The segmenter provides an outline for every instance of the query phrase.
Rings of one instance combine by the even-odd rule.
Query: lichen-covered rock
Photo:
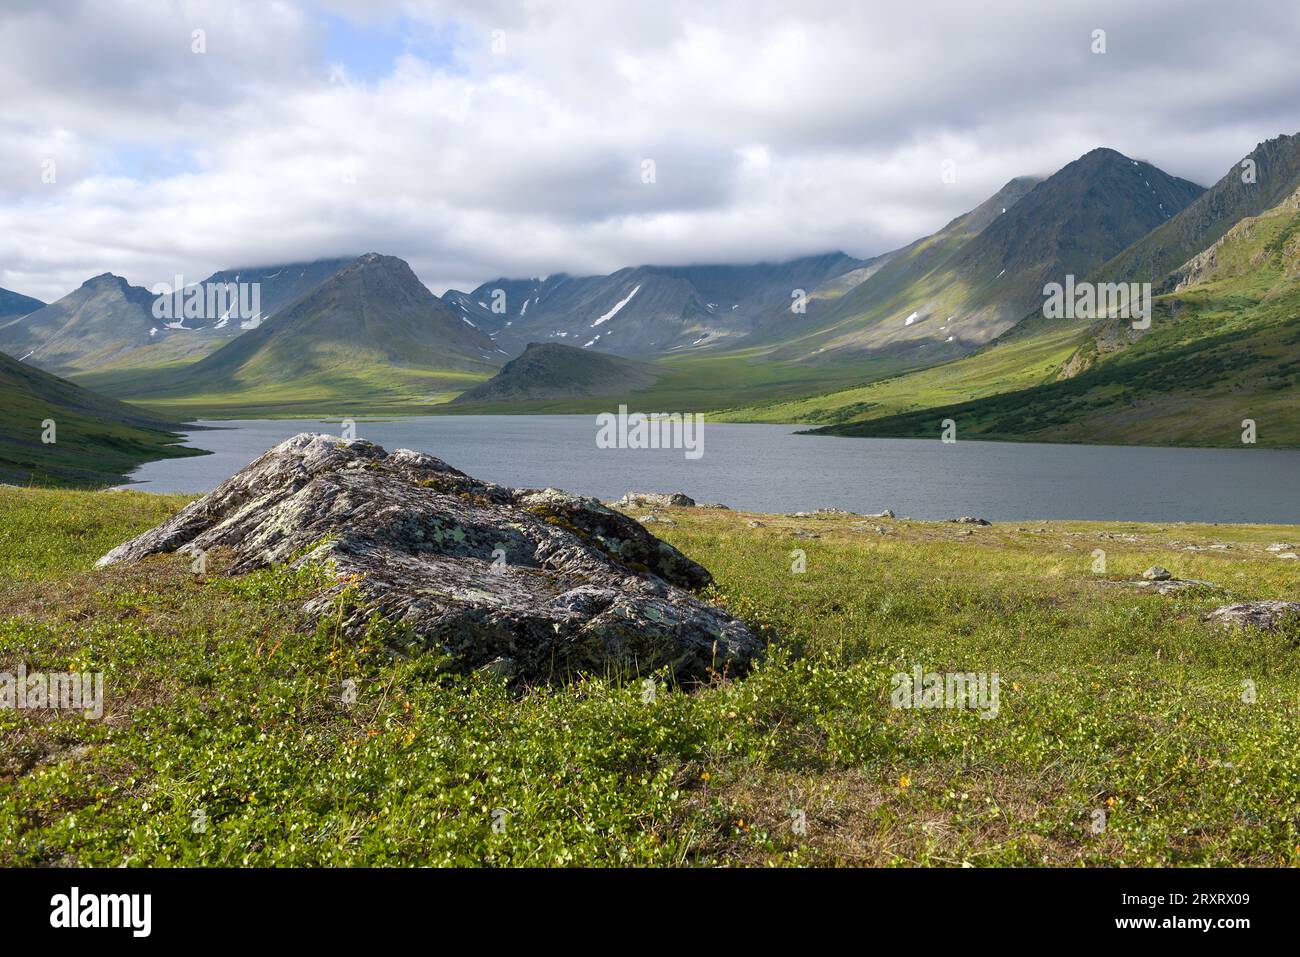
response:
[[[709,572],[632,520],[595,500],[556,490],[516,490],[476,480],[430,455],[403,449],[390,453],[372,443],[304,433],[287,440],[159,526],[110,551],[98,563],[134,562],[152,554],[230,549],[235,575],[273,563],[325,562],[339,582],[312,599],[306,608],[318,616],[332,609],[335,597],[351,582],[362,601],[344,625],[359,629],[372,610],[399,624],[430,647],[447,650],[468,668],[508,661],[510,673],[526,681],[561,680],[581,671],[629,675],[668,667],[679,680],[704,680],[714,671],[741,674],[761,650],[761,642],[736,619],[689,593],[710,583]]]
[[[614,503],[614,507],[633,509],[676,507],[692,508],[697,507],[696,501],[681,492],[669,493],[658,493],[630,492]]]
[[[1286,619],[1300,620],[1300,603],[1278,600],[1264,600],[1223,606],[1206,615],[1206,621],[1228,628],[1234,627],[1239,628],[1251,627],[1269,630],[1279,627]]]

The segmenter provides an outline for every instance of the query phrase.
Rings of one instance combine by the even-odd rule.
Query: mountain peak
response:
[[[454,370],[485,371],[496,367],[500,355],[491,339],[462,318],[427,289],[403,259],[369,252],[343,267],[257,328],[244,333],[179,374],[187,382],[215,383],[226,389],[229,382],[272,382],[290,379],[333,380],[342,375],[372,376],[378,368],[401,378],[401,370],[410,370],[417,381],[421,375],[413,370]]]
[[[127,280],[110,272],[106,272],[92,277],[83,282],[82,288],[91,287],[91,288],[111,285],[121,288],[127,288],[129,284]]]
[[[1247,155],[1233,164],[1221,179],[1175,216],[1135,242],[1098,270],[1097,279],[1151,281],[1161,288],[1181,265],[1213,244],[1242,219],[1259,215],[1279,203],[1300,186],[1300,135],[1283,134],[1260,143]]]

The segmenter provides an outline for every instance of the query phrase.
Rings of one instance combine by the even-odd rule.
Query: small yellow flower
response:
[[[898,779],[898,786],[905,789],[911,786],[911,777],[905,774]]]
[[[706,771],[701,774],[700,778],[703,782],[708,783],[710,779],[710,774]]]
[[[1108,808],[1113,808],[1117,802],[1116,801],[1116,797],[1112,796],[1106,799],[1106,804]]]

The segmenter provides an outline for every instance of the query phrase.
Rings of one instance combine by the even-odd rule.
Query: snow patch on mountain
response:
[[[626,297],[615,305],[607,312],[592,323],[593,328],[613,318],[637,293],[641,287],[639,283]]]

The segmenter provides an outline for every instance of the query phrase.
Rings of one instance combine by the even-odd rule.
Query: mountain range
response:
[[[1021,176],[933,234],[869,260],[835,253],[753,265],[637,266],[604,275],[501,279],[435,297],[402,259],[378,254],[219,271],[203,283],[258,283],[257,315],[159,316],[160,297],[113,274],[99,275],[51,305],[0,289],[0,353],[170,417],[424,411],[590,411],[618,399],[656,409],[687,409],[739,420],[805,422],[840,435],[930,435],[937,417],[961,418],[966,436],[1230,444],[1226,422],[1253,404],[1272,417],[1269,442],[1300,445],[1300,417],[1271,399],[1289,396],[1294,290],[1294,208],[1300,183],[1300,136],[1282,136],[1257,145],[1208,190],[1110,149],[1097,148],[1045,178]],[[1156,295],[1152,327],[1144,330],[1105,315],[1048,321],[1042,309],[1045,285],[1066,280],[1150,283]]]
[[[897,382],[883,382],[765,410],[760,415],[823,424],[822,432],[851,435],[931,435],[944,417],[964,422],[969,437],[1092,442],[1240,446],[1245,419],[1257,422],[1257,444],[1300,446],[1300,416],[1295,409],[1296,345],[1300,343],[1300,289],[1297,285],[1297,192],[1300,188],[1300,136],[1282,136],[1261,144],[1179,214],[1097,268],[1089,278],[1094,281],[1138,280],[1151,283],[1156,293],[1150,329],[1135,328],[1128,319],[1105,317],[1081,325],[1050,323],[1035,316],[977,353]],[[1251,182],[1242,181],[1246,160],[1254,160]]]
[[[738,344],[790,311],[793,290],[816,290],[847,275],[870,269],[872,261],[857,260],[840,252],[782,262],[740,266],[635,267],[619,270],[607,276],[575,277],[562,274],[531,280],[503,279],[485,283],[468,293],[452,290],[443,297],[469,321],[489,332],[508,353],[517,353],[528,341],[553,341],[635,357],[667,356],[704,346],[723,347]]]

